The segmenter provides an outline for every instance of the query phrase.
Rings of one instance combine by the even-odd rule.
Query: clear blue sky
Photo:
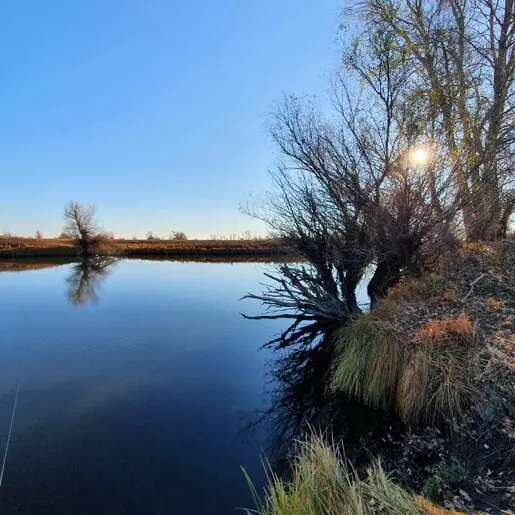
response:
[[[165,236],[172,229],[186,231],[192,238],[252,230],[256,233],[264,233],[262,225],[238,212],[238,205],[251,193],[260,194],[270,187],[267,171],[274,164],[274,150],[266,131],[267,115],[284,92],[324,93],[328,76],[339,60],[335,41],[340,1],[334,0],[47,0],[6,0],[0,4],[0,230],[29,236],[39,229],[48,237],[59,233],[62,226],[62,206],[70,199],[96,204],[102,224],[118,236],[142,236],[150,230]]]

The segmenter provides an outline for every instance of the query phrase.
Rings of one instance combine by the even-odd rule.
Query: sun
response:
[[[412,165],[419,166],[423,166],[428,164],[431,158],[431,154],[428,148],[424,146],[420,146],[412,149],[409,153],[409,160]]]

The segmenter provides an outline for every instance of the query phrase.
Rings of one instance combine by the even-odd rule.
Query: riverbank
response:
[[[189,257],[225,257],[278,256],[292,256],[293,252],[283,243],[277,240],[189,240],[185,241],[167,240],[126,240],[118,239],[109,241],[114,254],[128,256],[166,256]],[[67,257],[72,258],[78,254],[72,239],[14,238],[0,238],[0,258]]]
[[[394,411],[405,427],[401,432],[392,432],[390,441],[376,455],[387,470],[393,472],[410,490],[446,507],[469,513],[512,513],[515,508],[515,282],[513,274],[515,263],[515,241],[500,241],[489,244],[468,244],[443,258],[437,267],[418,278],[406,279],[390,290],[389,295],[370,312],[361,315],[337,335],[332,388],[352,396],[372,407]]]
[[[328,460],[332,472],[350,464],[353,472],[343,484],[313,483],[310,497],[297,487],[296,474],[300,469],[323,470],[312,454],[306,455],[302,447],[293,460],[293,481],[285,484],[273,475],[266,494],[264,514],[333,513],[446,513],[430,503],[463,513],[515,514],[515,278],[515,241],[509,240],[492,243],[465,245],[441,257],[440,263],[418,277],[405,278],[371,310],[354,316],[342,326],[331,327],[314,341],[315,327],[297,331],[299,336],[276,342],[279,348],[295,346],[285,367],[278,367],[275,377],[286,381],[267,417],[278,421],[288,439],[288,447],[320,430],[329,444],[319,443],[315,446]],[[377,497],[368,481],[370,468],[378,463],[409,494],[412,508],[384,509],[384,504],[367,504]],[[327,494],[348,498],[346,490],[361,490],[362,480],[369,494],[362,512],[340,503],[324,511],[309,508],[315,504],[328,505]],[[296,503],[305,511],[289,509]],[[277,498],[288,504],[276,505]]]

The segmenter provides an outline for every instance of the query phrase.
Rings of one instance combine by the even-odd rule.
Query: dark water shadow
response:
[[[247,427],[248,431],[264,425],[271,437],[265,454],[273,469],[281,473],[288,472],[291,454],[295,449],[295,443],[312,432],[322,433],[329,438],[343,443],[346,455],[356,468],[368,464],[372,456],[389,455],[397,445],[404,426],[394,413],[365,406],[343,394],[335,391],[330,386],[330,376],[334,353],[334,333],[337,327],[317,322],[306,323],[299,319],[280,337],[264,345],[274,351],[276,358],[269,363],[267,387],[271,400],[269,408],[253,414]]]

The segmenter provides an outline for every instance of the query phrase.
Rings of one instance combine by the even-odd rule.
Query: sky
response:
[[[165,236],[172,230],[184,231],[192,238],[252,231],[256,235],[266,233],[264,225],[238,211],[249,195],[262,195],[272,186],[267,172],[278,158],[267,131],[268,117],[284,93],[324,94],[330,73],[338,63],[337,32],[341,1],[335,0],[56,0],[6,0],[0,4],[0,230],[30,237],[38,229],[48,238],[61,233],[63,206],[69,199],[96,205],[100,223],[118,237],[144,236],[148,231]]]

